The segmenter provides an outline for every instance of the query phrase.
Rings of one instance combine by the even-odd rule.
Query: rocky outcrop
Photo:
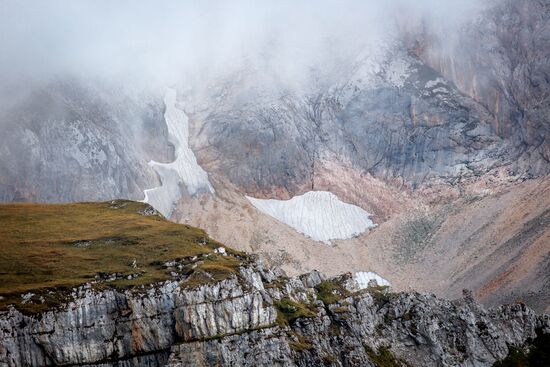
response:
[[[253,195],[283,199],[315,189],[315,171],[323,160],[350,162],[355,169],[386,181],[398,180],[413,188],[435,180],[451,183],[462,177],[481,175],[494,168],[510,164],[513,156],[511,145],[491,130],[490,117],[481,105],[461,93],[455,86],[417,58],[392,48],[380,64],[384,65],[400,60],[406,67],[399,76],[403,79],[397,85],[388,74],[377,74],[374,82],[368,85],[359,85],[363,74],[347,76],[329,89],[317,91],[311,95],[285,90],[266,99],[265,92],[247,89],[251,83],[234,84],[225,94],[234,94],[225,101],[195,115],[194,119],[198,133],[194,143],[199,158],[206,163],[205,167]]]
[[[518,162],[513,165],[515,170],[527,170],[533,174],[547,173],[550,159],[549,125],[550,105],[550,76],[548,67],[550,60],[550,39],[547,34],[550,23],[550,2],[546,0],[504,0],[502,1],[488,1],[482,12],[456,32],[456,38],[451,43],[444,35],[446,30],[416,23],[416,27],[411,25],[411,18],[405,19],[401,22],[405,31],[404,38],[408,40],[410,49],[425,62],[451,81],[464,93],[482,105],[491,115],[490,124],[496,133],[512,142]]]
[[[254,263],[241,268],[238,275],[217,283],[188,288],[182,283],[172,281],[124,291],[94,289],[84,286],[74,291],[69,302],[58,308],[36,315],[25,315],[13,308],[0,314],[0,366],[80,365],[107,366],[267,365],[296,366],[323,365],[341,366],[352,365],[374,366],[381,354],[399,364],[407,363],[413,366],[488,366],[507,355],[509,345],[525,347],[539,329],[549,333],[550,322],[546,316],[538,316],[525,306],[520,304],[486,310],[468,296],[458,301],[441,300],[430,294],[406,293],[392,294],[377,286],[361,291],[349,275],[328,279],[316,272],[290,279]]]
[[[169,161],[174,153],[167,143],[167,129],[164,123],[162,98],[152,92],[137,93],[119,86],[68,78],[61,81],[55,81],[43,86],[37,86],[14,102],[0,108],[0,127],[3,133],[0,139],[0,202],[23,201],[56,202],[102,200],[124,197],[139,200],[143,199],[143,188],[158,185],[158,179],[147,163],[151,159],[163,162]]]
[[[451,42],[445,29],[425,29],[422,16],[408,15],[401,34],[390,31],[373,46],[360,46],[335,68],[319,67],[303,77],[303,84],[283,79],[273,70],[258,70],[246,64],[239,72],[227,75],[178,96],[189,118],[190,146],[209,175],[219,175],[250,195],[283,199],[315,189],[315,172],[321,161],[328,158],[352,164],[355,169],[386,181],[399,181],[413,188],[436,180],[451,184],[463,177],[479,176],[496,167],[508,167],[511,173],[534,176],[550,173],[548,135],[549,98],[548,69],[548,2],[531,0],[513,1],[496,1],[474,20],[456,31],[456,42]],[[155,174],[147,165],[148,161],[171,162],[174,157],[167,139],[167,128],[163,118],[162,91],[150,90],[141,92],[69,79],[33,91],[20,101],[0,110],[0,123],[6,131],[0,163],[0,201],[12,201],[16,199],[45,201],[104,200],[117,197],[142,199],[140,191],[158,185]]]

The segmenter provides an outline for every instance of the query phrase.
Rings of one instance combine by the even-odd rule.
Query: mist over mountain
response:
[[[266,364],[279,357],[282,365],[369,365],[384,353],[385,341],[406,340],[394,348],[398,364],[421,360],[427,365],[485,366],[505,357],[510,345],[528,350],[530,340],[549,331],[546,317],[533,315],[550,311],[550,2],[545,0],[246,1],[0,1],[0,201],[18,208],[18,202],[59,203],[108,201],[111,210],[148,204],[138,214],[204,229],[210,237],[233,249],[255,254],[254,260],[215,244],[202,235],[198,246],[213,246],[209,254],[157,260],[138,271],[135,258],[120,260],[126,270],[107,272],[98,268],[93,282],[166,281],[159,297],[173,301],[150,300],[154,319],[159,306],[176,313],[158,339],[142,337],[159,325],[152,321],[134,334],[140,337],[86,352],[73,344],[67,356],[54,353],[71,338],[62,332],[54,339],[26,344],[10,334],[0,346],[0,364],[9,353],[20,356],[12,365],[123,363],[154,366],[198,363],[214,353],[225,363],[250,364],[248,348],[232,355],[225,349],[248,338],[256,327],[268,352],[257,357]],[[73,252],[115,244],[142,246],[138,235],[85,238],[61,233]],[[21,307],[46,307],[39,297],[55,279],[53,269],[43,268],[45,283],[25,283],[30,305],[22,292],[0,293],[0,300],[22,299]],[[114,294],[73,292],[79,309],[90,303],[114,307],[119,298],[132,305],[138,300],[117,288]],[[180,329],[179,308],[204,304],[216,327],[198,317],[184,322],[201,324],[197,329]],[[354,327],[342,333],[319,325],[343,325],[337,313],[349,302],[353,321],[372,329],[365,334]],[[447,345],[449,335],[432,334],[425,318],[435,313],[443,326],[470,347]],[[382,302],[376,312],[370,310],[378,303],[353,298],[374,284],[401,292],[402,298],[391,298],[385,290],[372,296]],[[254,320],[234,328],[227,326],[259,303],[264,305],[249,314]],[[525,322],[513,338],[506,320],[521,316]],[[429,296],[406,296],[413,290],[462,301],[428,301]],[[44,332],[31,316],[23,338]],[[20,314],[3,317],[0,301],[0,316],[14,333]],[[227,304],[225,313],[211,305],[221,303],[242,295],[244,304]],[[371,330],[382,330],[381,317],[388,326],[373,350]],[[462,311],[471,316],[473,330],[452,318]],[[357,359],[335,355],[358,345]],[[488,324],[498,342],[481,342]],[[493,309],[489,319],[484,308],[505,304],[523,304]],[[428,304],[417,321],[414,316],[419,304]],[[22,255],[14,244],[9,256],[19,260]],[[1,272],[10,283],[19,275]],[[144,310],[129,306],[140,319]],[[294,314],[283,322],[278,312]],[[86,339],[79,330],[73,340]],[[99,305],[93,315],[104,317]]]
[[[443,44],[456,41],[454,34],[466,20],[474,19],[488,3],[480,1],[451,1],[443,3],[434,1],[411,2],[399,0],[393,0],[382,3],[350,1],[341,2],[321,1],[314,4],[308,1],[267,3],[248,1],[207,1],[198,3],[169,1],[161,5],[143,1],[85,1],[81,2],[55,1],[46,3],[3,1],[1,26],[3,51],[0,66],[4,80],[16,80],[21,77],[31,81],[46,81],[52,78],[75,77],[112,79],[131,78],[133,82],[173,84],[182,82],[203,84],[248,65],[275,73],[280,82],[293,84],[306,81],[311,67],[330,75],[333,68],[355,56],[366,45],[395,37],[399,29],[398,23],[403,14],[409,14],[429,29],[437,29],[445,38]]]

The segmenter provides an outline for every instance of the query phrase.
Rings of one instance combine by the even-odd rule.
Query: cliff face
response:
[[[192,115],[197,133],[193,141],[199,157],[211,172],[227,179],[247,192],[270,197],[288,197],[316,188],[315,174],[324,160],[350,163],[355,169],[386,181],[399,181],[413,188],[435,181],[450,183],[461,177],[470,177],[483,174],[494,168],[509,165],[516,156],[515,147],[491,129],[492,116],[476,101],[466,96],[439,73],[414,55],[408,54],[401,43],[396,41],[376,61],[359,59],[339,71],[342,76],[329,88],[316,87],[308,91],[285,89],[275,92],[252,83],[260,76],[248,71],[245,77],[234,77],[218,94],[223,96],[218,103],[210,103],[208,109]],[[370,62],[378,63],[374,71],[368,68]]]
[[[464,287],[474,290],[479,299],[493,305],[520,298],[537,310],[548,310],[549,237],[548,152],[549,81],[548,0],[495,1],[477,18],[456,32],[454,43],[441,44],[442,30],[422,28],[422,20],[407,13],[406,33],[386,38],[330,65],[300,77],[300,83],[284,79],[276,71],[246,68],[195,89],[182,84],[170,106],[185,112],[189,120],[188,152],[202,178],[205,171],[214,189],[194,196],[189,184],[171,171],[165,175],[172,183],[166,213],[174,213],[170,219],[199,226],[235,249],[257,252],[293,275],[317,269],[334,275],[349,271],[376,271],[400,290],[410,287],[455,298]],[[144,199],[144,190],[163,186],[163,177],[148,164],[152,159],[157,169],[178,158],[164,116],[163,91],[136,89],[67,78],[26,93],[15,92],[17,103],[0,102],[0,201],[32,201],[47,202],[92,201],[119,198]],[[245,197],[287,199],[311,191],[328,191],[369,213],[377,227],[354,238],[338,241],[331,247],[315,241],[252,206]],[[138,348],[136,354],[150,353]],[[326,210],[326,220],[334,222]],[[122,294],[111,297],[126,299]]]
[[[0,108],[0,122],[3,132],[0,141],[2,148],[0,156],[0,202],[19,201],[61,202],[110,199],[122,197],[143,199],[143,189],[158,184],[156,176],[147,163],[151,159],[168,162],[174,153],[166,141],[167,129],[164,123],[162,100],[147,93],[140,94],[120,87],[76,79],[69,79],[38,86],[28,93],[22,93],[7,107]]]
[[[482,175],[496,167],[505,167],[512,174],[522,174],[527,177],[547,174],[549,170],[549,145],[548,141],[550,108],[549,79],[550,47],[548,34],[550,7],[548,1],[506,0],[486,3],[476,17],[453,29],[427,21],[420,15],[410,14],[397,21],[403,32],[396,38],[389,37],[372,49],[367,47],[353,59],[330,71],[315,70],[312,77],[329,73],[331,82],[275,88],[261,78],[269,71],[246,70],[215,86],[207,108],[194,116],[197,133],[195,144],[202,160],[211,164],[210,169],[247,191],[267,196],[292,196],[315,187],[314,176],[318,162],[326,159],[349,162],[357,169],[387,181],[396,180],[414,188],[435,181],[453,183],[462,178]]]
[[[355,169],[387,181],[398,181],[414,188],[438,179],[450,184],[463,177],[479,176],[496,167],[506,167],[512,174],[541,175],[550,172],[548,139],[550,43],[547,30],[549,22],[548,1],[506,0],[489,5],[477,18],[463,25],[449,43],[445,29],[425,28],[422,16],[411,15],[406,21],[399,20],[403,33],[385,35],[373,45],[357,46],[349,58],[332,67],[320,67],[303,76],[300,84],[286,79],[274,71],[245,66],[238,72],[221,77],[207,85],[181,85],[180,91],[194,89],[179,95],[181,106],[190,116],[190,146],[207,172],[227,179],[246,192],[267,196],[290,197],[315,187],[314,177],[320,162],[327,159],[351,163]],[[168,162],[173,160],[163,116],[162,97],[165,91],[149,90],[144,92],[75,79],[50,84],[29,94],[0,112],[0,123],[8,127],[0,162],[0,201],[11,201],[16,199],[48,201],[95,200],[123,197],[141,199],[141,190],[159,185],[147,161]]]
[[[258,262],[240,268],[238,275],[217,283],[188,288],[173,280],[127,291],[95,290],[87,286],[74,290],[67,303],[56,309],[33,315],[25,315],[13,308],[0,314],[0,365],[7,366],[77,365],[104,366],[134,366],[236,365],[249,366],[265,365],[298,366],[319,365],[336,366],[359,365],[368,366],[379,365],[381,358],[389,359],[398,365],[427,366],[488,366],[507,355],[509,345],[525,347],[528,340],[535,338],[537,329],[549,332],[549,318],[540,316],[521,304],[486,310],[468,296],[458,301],[445,301],[428,294],[408,293],[392,294],[377,285],[362,291],[348,276],[327,279],[317,272],[289,279],[264,268]]]
[[[493,1],[477,18],[466,25],[458,32],[455,41],[444,45],[439,29],[428,28],[417,25],[410,28],[410,22],[406,27],[409,46],[421,59],[451,81],[464,93],[485,107],[492,117],[490,123],[494,131],[500,136],[511,140],[521,160],[531,160],[530,171],[535,172],[550,161],[550,144],[548,140],[548,130],[550,110],[549,88],[550,77],[548,65],[550,61],[550,39],[547,34],[550,23],[550,1],[517,0]]]

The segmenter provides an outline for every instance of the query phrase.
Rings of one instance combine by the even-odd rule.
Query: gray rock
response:
[[[163,104],[161,99],[150,95],[130,96],[114,86],[109,86],[72,79],[57,81],[31,91],[20,102],[0,109],[0,126],[4,132],[0,138],[2,149],[0,156],[0,201],[29,201],[52,202],[103,200],[118,198],[143,199],[143,188],[158,185],[157,177],[147,164],[148,160],[168,161],[172,154],[166,140],[167,132],[163,117]]]
[[[283,365],[310,366],[324,364],[339,366],[352,365],[372,365],[373,353],[386,346],[395,358],[415,366],[488,366],[507,355],[509,344],[524,348],[538,329],[550,332],[550,322],[547,316],[537,316],[532,310],[521,304],[486,310],[469,297],[455,301],[441,300],[432,295],[414,293],[382,294],[367,290],[352,294],[331,305],[318,300],[317,286],[324,277],[317,273],[289,279],[271,276],[271,272],[256,263],[241,268],[241,276],[193,289],[182,288],[178,282],[166,282],[123,292],[112,290],[94,291],[88,285],[73,291],[72,300],[63,306],[37,315],[24,315],[13,308],[0,314],[0,366],[86,365],[103,366],[143,366],[225,365],[254,366]],[[277,317],[277,301],[289,298],[311,310],[311,315],[295,318],[284,324]],[[345,282],[346,276],[329,280],[333,282]]]

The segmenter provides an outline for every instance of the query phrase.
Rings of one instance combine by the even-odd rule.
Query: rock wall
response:
[[[490,123],[494,131],[500,136],[512,141],[522,162],[516,165],[515,169],[528,169],[531,173],[548,172],[548,163],[550,159],[550,144],[548,140],[550,108],[550,72],[548,67],[550,60],[550,39],[547,34],[550,23],[550,2],[546,0],[541,1],[529,0],[505,0],[491,2],[477,17],[469,22],[457,32],[454,42],[443,41],[444,30],[420,25],[412,26],[408,20],[403,22],[410,48],[425,62],[455,84],[461,91],[485,107],[492,117]],[[525,166],[525,160],[530,161],[531,168]]]
[[[167,143],[167,130],[163,115],[164,106],[160,94],[155,96],[154,92],[133,93],[130,87],[88,82],[69,78],[38,86],[24,94],[15,101],[0,108],[0,127],[3,131],[0,140],[0,201],[66,202],[71,201],[98,201],[118,198],[143,199],[143,188],[159,185],[155,172],[146,164],[151,159],[162,162],[170,161],[173,155],[172,149]]]
[[[88,365],[93,366],[175,366],[198,365],[210,366],[227,365],[254,366],[264,365],[297,366],[325,365],[338,366],[358,365],[371,366],[381,351],[388,353],[398,362],[416,366],[488,366],[507,355],[509,345],[524,347],[538,329],[550,332],[548,316],[539,316],[521,304],[486,310],[468,296],[461,300],[445,301],[428,294],[408,293],[393,294],[376,287],[361,291],[349,275],[328,279],[315,272],[290,280],[257,264],[242,267],[238,276],[215,284],[207,284],[190,289],[174,281],[126,291],[98,290],[85,286],[73,292],[71,301],[57,309],[37,315],[24,315],[13,308],[0,314],[0,366]]]
[[[266,91],[257,91],[251,82],[236,82],[220,93],[228,97],[193,116],[194,129],[197,133],[192,142],[199,158],[209,172],[228,179],[235,185],[255,197],[286,199],[316,188],[315,176],[322,161],[348,162],[357,170],[388,182],[397,181],[413,188],[432,182],[455,183],[459,178],[480,176],[494,168],[509,165],[519,153],[511,143],[492,130],[491,125],[493,118],[479,103],[463,94],[455,85],[417,57],[405,53],[400,45],[390,48],[380,65],[399,61],[407,66],[398,85],[387,74],[379,73],[373,83],[361,86],[362,74],[345,75],[332,88],[316,90],[309,95],[297,90],[284,90],[266,95]],[[247,77],[253,80],[255,76],[251,73]]]

